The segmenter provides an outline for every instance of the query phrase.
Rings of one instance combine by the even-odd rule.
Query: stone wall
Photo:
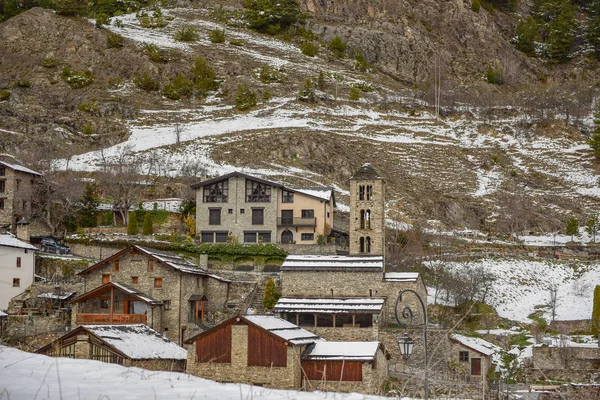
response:
[[[583,347],[558,347],[542,345],[533,347],[533,368],[542,370],[551,369],[563,369],[584,370],[589,369],[591,370],[600,368],[600,348],[596,347],[591,348]]]
[[[113,255],[127,247],[121,244],[115,245],[109,242],[103,242],[102,247],[98,244],[70,243],[67,241],[68,246],[71,248],[73,254],[81,257],[98,260],[104,259],[109,257]]]
[[[370,254],[379,255],[384,255],[385,247],[385,228],[384,224],[385,218],[385,182],[381,179],[358,180],[350,179],[350,227],[349,231],[350,239],[349,247],[350,255],[361,254],[360,249],[360,238],[371,238],[371,243]],[[365,211],[370,210],[370,229],[366,226],[361,230],[361,210]],[[364,198],[362,201],[359,196],[359,186],[365,186]],[[371,199],[367,199],[367,186],[371,186],[373,191]]]
[[[185,372],[186,368],[186,360],[132,360],[128,359],[124,361],[124,366],[136,367],[148,370],[160,371]]]
[[[326,340],[331,341],[378,341],[378,327],[376,326],[363,328],[341,327],[318,327],[316,328],[308,326],[301,326],[305,329],[316,334]]]
[[[1,194],[4,201],[4,206],[0,211],[0,225],[12,225],[12,231],[16,233],[16,222],[23,217],[28,217],[31,213],[31,201],[26,199],[31,197],[33,182],[36,176],[23,172],[0,166],[0,168],[4,168],[5,175],[0,177],[0,181],[4,182],[5,190]]]
[[[36,258],[35,268],[36,274],[49,280],[54,281],[60,281],[64,280],[71,281],[78,281],[83,282],[83,279],[79,276],[77,274],[93,264],[87,260],[63,258],[64,257],[58,258],[50,256],[37,256]]]
[[[6,331],[6,337],[10,340],[15,340],[33,336],[58,333],[63,334],[70,330],[70,313],[60,313],[55,315],[41,316],[9,315],[8,320],[8,327]]]
[[[231,382],[263,385],[268,387],[286,389],[299,389],[301,381],[301,371],[300,356],[304,346],[287,346],[287,367],[264,367],[248,366],[248,325],[232,325],[231,352],[231,363],[197,363],[195,343],[187,347],[188,352],[187,373],[220,382]]]
[[[341,248],[338,246],[329,244],[325,245],[319,245],[315,244],[313,245],[307,244],[278,244],[278,246],[284,250],[289,254],[300,255],[337,255],[337,250]]]

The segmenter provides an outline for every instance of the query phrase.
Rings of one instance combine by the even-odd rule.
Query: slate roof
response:
[[[384,298],[280,298],[272,310],[275,312],[305,313],[329,313],[333,314],[352,313],[363,313],[376,314],[380,313],[385,302]]]
[[[111,281],[103,285],[89,291],[73,299],[68,303],[75,303],[86,300],[91,298],[95,298],[109,291],[111,287],[121,291],[130,295],[146,303],[155,305],[162,304],[162,301],[155,299],[148,295],[136,289],[123,284]]]
[[[0,161],[0,165],[4,165],[6,167],[14,170],[38,176],[39,176],[43,175],[40,173],[20,165],[16,164],[12,164],[2,161]]]
[[[39,250],[34,246],[18,239],[12,234],[7,233],[5,234],[0,234],[0,246],[19,248],[31,250]]]
[[[364,163],[359,169],[350,179],[353,180],[376,180],[383,179],[374,169],[371,165],[370,163]]]
[[[335,204],[334,188],[330,187],[321,187],[323,186],[315,187],[302,187],[290,186],[283,189],[289,189],[292,191],[298,192],[315,198],[329,202],[333,198]]]
[[[380,344],[378,341],[368,342],[342,342],[325,341],[321,342],[317,342],[309,347],[304,353],[302,358],[308,360],[336,360],[359,361],[372,361],[375,357]]]
[[[389,272],[384,274],[384,279],[385,281],[396,282],[412,282],[417,281],[419,277],[419,273],[409,272]]]
[[[191,188],[196,189],[200,188],[204,186],[225,180],[230,178],[239,176],[244,178],[258,182],[267,184],[276,187],[282,187],[282,185],[278,183],[260,178],[256,177],[250,175],[235,171],[230,173],[213,178],[203,181],[190,185]]]
[[[343,271],[384,272],[383,256],[351,256],[321,255],[289,255],[284,261],[281,267],[280,271]]]
[[[283,319],[270,315],[247,315],[243,317],[248,321],[258,326],[283,339],[297,345],[311,343],[323,340],[319,336]]]
[[[483,339],[474,337],[470,337],[458,334],[451,334],[450,337],[453,340],[477,352],[485,355],[490,356],[497,352],[501,350],[498,346]]]

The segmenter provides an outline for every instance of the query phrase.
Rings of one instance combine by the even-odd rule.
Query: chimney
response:
[[[204,253],[202,253],[201,255],[200,253],[198,260],[198,264],[199,268],[205,271],[208,271],[208,254]]]

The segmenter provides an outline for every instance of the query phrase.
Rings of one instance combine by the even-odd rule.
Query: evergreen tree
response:
[[[596,336],[600,336],[599,334],[600,320],[600,285],[597,285],[594,290],[593,306],[592,317],[592,334]]]
[[[265,286],[263,302],[262,302],[265,309],[269,310],[274,307],[281,296],[281,293],[278,292],[275,286],[275,283],[273,279],[269,279],[266,283]]]
[[[338,57],[343,57],[345,50],[346,47],[344,42],[343,41],[340,37],[336,35],[331,41],[329,45],[330,50],[335,53]]]
[[[579,224],[577,220],[574,216],[571,216],[567,223],[566,231],[566,235],[570,235],[571,237],[571,241],[573,241],[573,237],[574,235],[578,235]]]
[[[300,18],[301,14],[299,3],[297,0],[244,0],[243,4],[247,9],[245,16],[250,28],[263,32],[274,34],[287,27],[293,24]]]
[[[195,61],[193,66],[191,70],[192,75],[192,79],[194,83],[194,88],[203,96],[205,96],[207,92],[217,90],[219,86],[219,83],[216,78],[217,78],[216,74],[214,70],[208,63],[206,59],[202,57],[198,57]]]
[[[235,101],[235,105],[237,110],[243,111],[248,110],[253,107],[257,105],[257,96],[255,92],[246,85],[238,85],[238,87],[234,101]]]
[[[595,215],[589,219],[586,223],[586,228],[585,228],[587,233],[592,236],[594,244],[596,241],[596,233],[597,235],[599,228],[600,230],[600,222],[597,215]]]
[[[98,213],[99,200],[96,194],[97,190],[96,184],[92,183],[87,183],[85,191],[81,200],[82,206],[79,212],[79,225],[83,227],[96,227],[98,223],[97,219]]]
[[[595,57],[600,60],[600,0],[593,0],[589,6],[589,11],[590,17],[589,22],[587,27],[586,36],[587,41],[591,46],[593,48]]]
[[[154,233],[153,226],[152,216],[150,212],[146,212],[143,223],[142,230],[142,234],[145,235],[151,235]]]
[[[531,15],[527,19],[518,21],[515,33],[516,35],[515,42],[518,49],[529,56],[536,56],[536,42],[542,41],[539,32],[539,27],[537,22]]]
[[[127,229],[127,234],[130,235],[137,235],[139,231],[138,220],[135,212],[129,212],[128,222]]]

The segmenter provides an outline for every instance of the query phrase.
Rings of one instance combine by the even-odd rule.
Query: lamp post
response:
[[[427,335],[427,312],[426,307],[422,299],[418,293],[411,289],[406,289],[400,292],[395,304],[395,319],[400,326],[406,329],[413,323],[413,311],[407,304],[402,310],[400,319],[398,309],[398,305],[401,304],[403,295],[408,292],[414,294],[418,299],[423,311],[423,316],[424,320],[423,327],[424,349],[425,353],[425,365],[424,382],[425,400],[428,400],[429,396],[428,377],[428,358]],[[400,352],[406,361],[408,360],[412,354],[414,343],[413,339],[405,332],[403,336],[398,341]],[[401,319],[407,321],[402,323]]]

